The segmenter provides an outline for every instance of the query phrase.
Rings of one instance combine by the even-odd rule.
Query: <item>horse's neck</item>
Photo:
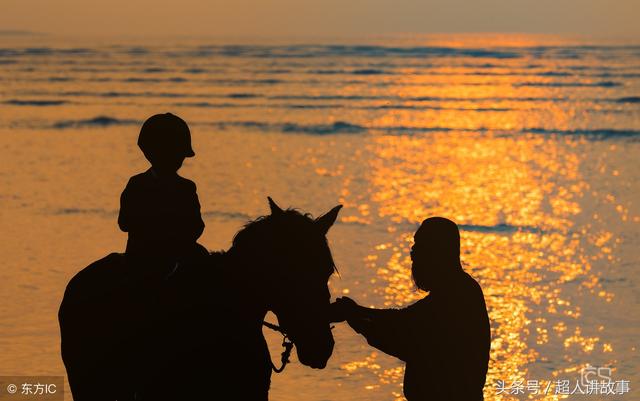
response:
[[[239,313],[261,322],[270,308],[268,286],[260,270],[260,266],[252,266],[247,264],[246,259],[237,257],[226,253],[216,255],[212,253],[213,263],[219,267],[221,275],[219,281],[220,292],[226,301],[232,304]]]

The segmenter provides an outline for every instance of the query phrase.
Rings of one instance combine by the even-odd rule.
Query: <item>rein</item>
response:
[[[268,328],[274,331],[278,332],[283,335],[283,340],[282,345],[284,349],[281,355],[281,367],[277,368],[274,364],[272,360],[270,360],[271,366],[275,373],[281,373],[285,369],[286,365],[290,362],[289,358],[294,345],[293,341],[290,341],[287,334],[284,329],[279,326],[269,322],[263,320],[262,324]]]

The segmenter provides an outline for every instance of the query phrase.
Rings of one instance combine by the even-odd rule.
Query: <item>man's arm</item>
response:
[[[346,319],[349,324],[355,331],[364,336],[369,344],[382,351],[388,354],[396,357],[404,361],[409,357],[412,347],[410,323],[407,318],[406,309],[383,309],[367,308],[359,305],[347,297],[338,299],[338,302],[344,302],[344,306]]]

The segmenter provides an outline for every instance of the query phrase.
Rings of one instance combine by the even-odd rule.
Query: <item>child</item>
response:
[[[191,157],[195,155],[191,145],[190,131],[185,121],[170,113],[153,115],[143,123],[138,140],[138,145],[152,167],[145,172],[131,177],[121,196],[121,203],[118,223],[121,230],[128,233],[126,255],[129,260],[134,260],[136,264],[153,268],[165,267],[174,270],[178,263],[185,261],[198,254],[206,253],[203,247],[197,244],[197,240],[203,232],[204,224],[200,214],[200,207],[195,184],[190,180],[180,177],[177,172],[186,157]]]
[[[332,306],[333,320],[340,321],[346,319],[351,327],[366,338],[369,344],[406,362],[404,393],[407,400],[470,401],[482,400],[489,358],[490,340],[490,326],[482,291],[477,282],[462,269],[460,261],[460,239],[457,225],[448,219],[434,217],[424,220],[414,237],[415,243],[411,250],[412,276],[417,287],[430,293],[425,298],[403,309],[372,309],[360,306],[348,297],[339,298]]]

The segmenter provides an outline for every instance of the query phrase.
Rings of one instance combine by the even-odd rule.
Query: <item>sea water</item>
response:
[[[267,195],[281,204],[319,215],[340,203],[345,206],[328,237],[339,272],[329,281],[333,297],[347,295],[367,307],[402,307],[424,296],[411,282],[409,252],[413,233],[423,219],[436,215],[450,218],[461,226],[463,267],[482,285],[491,321],[493,347],[485,391],[486,400],[555,399],[556,380],[575,382],[584,366],[611,367],[614,380],[629,380],[631,391],[621,399],[640,399],[636,388],[640,382],[638,349],[640,212],[640,43],[523,35],[442,35],[333,40],[230,41],[202,38],[170,38],[163,40],[115,38],[62,38],[36,35],[0,37],[0,252],[0,375],[64,375],[56,313],[67,282],[78,270],[110,252],[123,251],[126,238],[116,224],[120,195],[129,177],[149,167],[135,143],[141,122],[154,113],[172,112],[184,118],[191,127],[196,158],[188,159],[180,173],[196,182],[206,228],[200,242],[212,250],[228,249],[233,234],[249,220],[268,213]],[[293,360],[284,373],[272,377],[271,400],[401,400],[403,363],[372,348],[344,324],[336,324],[334,353],[325,370],[313,370]],[[511,394],[498,388],[501,380],[508,386],[518,381],[551,384],[548,394]],[[266,330],[274,361],[279,361],[279,336]],[[203,395],[216,392],[202,382]],[[237,298],[250,296],[238,288]]]

